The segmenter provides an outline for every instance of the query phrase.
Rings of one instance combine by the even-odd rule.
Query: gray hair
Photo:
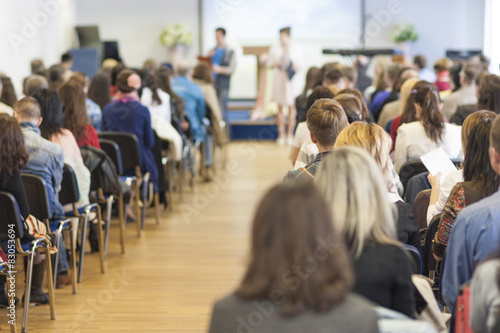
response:
[[[177,75],[182,76],[186,76],[190,73],[192,69],[192,65],[186,60],[182,60],[176,67],[176,71]]]
[[[48,83],[47,79],[43,76],[39,75],[32,75],[26,79],[24,86],[24,92],[26,96],[32,96],[38,91],[42,89],[48,89]]]

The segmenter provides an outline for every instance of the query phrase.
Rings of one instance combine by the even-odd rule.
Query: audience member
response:
[[[308,164],[304,167],[290,171],[285,175],[284,180],[287,181],[313,179],[322,160],[333,150],[333,146],[337,137],[341,130],[348,126],[347,116],[339,103],[330,99],[323,98],[316,101],[310,108],[307,113],[307,126],[310,132],[311,141],[317,146],[319,152],[313,162]]]
[[[452,160],[458,160],[462,158],[462,148],[460,142],[460,127],[446,123],[441,111],[442,104],[440,100],[439,93],[436,86],[430,83],[423,81],[419,81],[415,87],[415,105],[418,121],[401,125],[397,131],[394,164],[396,171],[399,172],[400,168],[408,161],[416,160],[425,154],[437,148],[441,147]]]
[[[388,69],[392,62],[391,58],[389,56],[381,55],[376,55],[373,60],[373,84],[364,90],[363,93],[364,98],[371,104],[374,96],[379,92],[385,90],[392,85],[388,81]]]
[[[355,89],[359,90],[361,92],[365,91],[368,87],[370,87],[372,83],[372,79],[367,75],[367,69],[368,59],[366,56],[362,55],[357,55],[354,64],[354,68],[356,71],[358,75],[357,81],[355,87]]]
[[[450,75],[449,70],[453,66],[453,62],[450,58],[444,57],[446,58],[441,58],[436,61],[434,65],[434,69],[436,74],[436,80],[434,83],[438,89],[441,97],[445,97],[451,93],[450,79]]]
[[[337,68],[332,68],[334,69],[330,69],[324,74],[322,83],[323,87],[329,88],[335,96],[338,92],[339,91],[346,88],[346,85],[344,76],[342,72]]]
[[[111,84],[111,79],[109,74],[105,72],[101,72],[94,75],[90,83],[88,91],[88,99],[94,102],[99,106],[101,110],[112,101],[111,96],[110,88]]]
[[[405,88],[405,90],[410,88],[410,92],[406,100],[406,103],[403,99],[401,106],[401,115],[393,119],[390,128],[390,135],[393,143],[392,146],[391,153],[394,152],[397,135],[397,131],[402,124],[410,123],[418,120],[417,117],[415,105],[415,95],[417,84],[420,82],[421,85],[425,85],[427,81],[417,81],[416,83],[411,80]]]
[[[73,64],[73,57],[71,53],[67,52],[61,56],[61,65],[64,69],[64,72],[62,76],[64,81],[67,81],[73,74],[72,70]]]
[[[252,315],[257,307],[265,311],[265,318],[259,327],[260,332],[315,332],[334,327],[336,331],[348,332],[378,332],[377,314],[363,298],[350,293],[353,279],[353,274],[345,246],[335,230],[327,204],[311,183],[283,184],[273,187],[260,202],[253,220],[250,261],[243,279],[236,292],[215,303],[209,333],[254,331]],[[247,318],[252,321],[250,326],[247,322]],[[315,269],[307,269],[313,264]],[[282,230],[289,230],[286,234]]]
[[[95,102],[88,97],[89,85],[89,80],[85,73],[76,71],[78,72],[73,72],[72,76],[70,76],[69,80],[73,80],[78,82],[81,86],[85,98],[86,112],[90,120],[90,124],[98,131],[100,131],[102,122],[102,112],[100,106]]]
[[[473,127],[468,138],[467,147],[463,165],[463,182],[460,182],[453,187],[444,208],[440,219],[439,226],[432,245],[432,251],[436,260],[441,261],[448,242],[450,232],[457,216],[463,208],[491,195],[498,190],[500,184],[499,177],[492,168],[489,161],[488,148],[485,144],[488,140],[493,119],[488,118],[481,121]]]
[[[332,220],[335,227],[343,236],[354,263],[354,270],[356,278],[353,291],[382,306],[402,313],[413,318],[416,311],[413,286],[411,279],[411,268],[410,259],[396,238],[396,225],[393,212],[387,194],[387,187],[379,167],[368,153],[357,147],[342,147],[334,150],[321,164],[315,183],[331,208]]]
[[[172,120],[180,127],[182,132],[189,130],[190,126],[185,113],[184,108],[184,101],[179,95],[175,94],[171,87],[172,71],[166,66],[162,66],[156,71],[156,76],[158,80],[158,85],[161,90],[169,94],[171,103],[172,104],[171,111]]]
[[[428,68],[427,67],[427,60],[425,56],[421,54],[419,54],[413,58],[413,66],[418,72],[418,76],[421,80],[429,82],[435,82],[436,80],[436,75],[433,71]]]
[[[361,111],[362,113],[362,106],[361,102],[354,94],[344,93],[340,94],[339,92],[334,98],[335,101],[339,102],[347,116],[349,124],[361,120],[362,116]]]
[[[57,90],[58,88],[64,81],[63,74],[64,76],[65,71],[64,67],[62,65],[56,64],[57,65],[52,65],[49,69],[47,73],[47,78],[49,86],[49,89],[53,90]]]
[[[47,71],[43,61],[42,59],[36,59],[32,60],[30,65],[31,69],[31,74],[34,75],[39,75],[44,77],[47,75]]]
[[[378,109],[383,102],[387,98],[391,95],[392,87],[393,87],[401,68],[399,64],[393,63],[388,66],[384,73],[379,74],[381,75],[380,80],[383,80],[384,84],[378,84],[382,87],[386,87],[382,90],[377,89],[372,95],[370,99],[370,110],[373,116],[373,112]],[[378,118],[378,114],[375,119],[376,121]]]
[[[360,120],[369,123],[373,121],[372,117],[370,113],[366,102],[362,94],[358,89],[347,88],[338,92],[338,94],[345,94],[343,93],[355,95],[361,103],[361,107]]]
[[[13,115],[13,111],[12,107],[0,101],[0,114],[3,113],[7,114],[11,116]],[[1,80],[0,81],[0,96],[2,96],[3,92],[3,84]]]
[[[460,73],[460,89],[452,93],[446,98],[444,102],[442,111],[444,116],[449,119],[454,115],[457,110],[458,106],[463,105],[473,105],[477,104],[476,86],[475,83],[476,79],[482,71],[481,65],[471,62],[467,62],[464,66]]]
[[[7,105],[12,108],[17,101],[17,97],[16,94],[11,78],[6,76],[0,75],[0,79],[3,88],[0,89],[0,102],[1,102]]]
[[[402,85],[400,91],[400,97],[399,99],[386,104],[382,110],[377,123],[380,126],[385,129],[388,123],[392,120],[401,115],[403,111],[414,85],[420,80],[417,78],[410,78],[405,81]]]
[[[465,63],[461,60],[457,59],[454,61],[454,65],[450,68],[450,79],[451,77],[450,83],[450,87],[453,93],[461,88],[461,73],[463,69]]]
[[[340,65],[338,68],[341,72],[344,78],[345,88],[348,89],[352,89],[356,86],[357,80],[357,72],[354,67],[345,65]]]
[[[295,102],[297,113],[296,120],[297,124],[305,120],[305,114],[307,111],[307,101],[309,96],[312,93],[313,89],[322,84],[321,70],[314,66],[309,68],[306,74],[306,79],[303,91],[300,95],[296,97]]]
[[[494,252],[500,243],[500,192],[497,192],[492,195],[464,208],[457,217],[454,225],[451,231],[446,252],[444,270],[441,278],[442,292],[442,297],[447,306],[454,311],[456,298],[460,287],[471,279],[476,266]],[[490,144],[489,153],[491,166],[496,173],[500,175],[500,119],[498,116],[493,123],[490,135]]]
[[[39,75],[31,75],[25,79],[23,86],[23,93],[27,96],[31,97],[38,91],[44,89],[48,89],[48,82],[46,78],[46,77]]]

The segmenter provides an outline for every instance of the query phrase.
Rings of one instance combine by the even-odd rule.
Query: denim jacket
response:
[[[63,172],[64,162],[63,150],[62,147],[41,137],[39,128],[34,124],[30,122],[23,122],[20,124],[24,137],[26,149],[29,155],[29,161],[22,171],[23,172],[40,176],[45,180],[50,198],[52,213],[53,218],[64,217],[63,208],[58,199],[58,194],[60,190]]]

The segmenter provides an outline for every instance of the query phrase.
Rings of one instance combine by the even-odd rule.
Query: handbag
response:
[[[455,308],[455,318],[454,333],[474,333],[470,326],[470,313],[471,291],[470,284],[466,282],[461,288],[457,297]]]

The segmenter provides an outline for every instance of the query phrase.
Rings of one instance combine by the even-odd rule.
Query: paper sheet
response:
[[[427,168],[431,175],[435,176],[436,174],[441,173],[440,179],[443,180],[450,172],[458,170],[457,169],[451,160],[442,148],[437,149],[432,151],[420,157],[421,160],[425,167]]]

